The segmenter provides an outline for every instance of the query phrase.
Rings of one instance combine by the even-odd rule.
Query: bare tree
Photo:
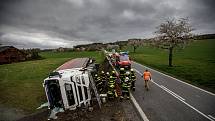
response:
[[[155,41],[154,41],[157,46],[163,49],[168,49],[169,51],[169,66],[172,66],[173,51],[175,47],[183,48],[188,44],[191,39],[190,39],[192,35],[191,32],[193,30],[190,24],[189,25],[189,20],[184,18],[182,18],[177,20],[175,19],[170,19],[163,23],[162,22],[158,28],[157,26],[158,30],[155,33],[159,34],[157,36],[158,39]]]

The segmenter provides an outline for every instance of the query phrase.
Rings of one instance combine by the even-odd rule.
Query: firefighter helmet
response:
[[[129,78],[127,76],[125,79],[125,82],[128,82],[129,80]]]
[[[124,68],[120,68],[120,71],[124,71]]]
[[[134,72],[134,69],[129,70],[132,72]]]
[[[131,73],[127,71],[126,74],[127,76]]]

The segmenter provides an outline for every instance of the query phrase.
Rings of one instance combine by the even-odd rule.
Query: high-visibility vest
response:
[[[130,76],[131,79],[136,79],[136,77],[134,73],[131,73]]]
[[[151,78],[151,74],[152,73],[148,72],[145,71],[143,75],[144,76],[144,80],[149,80]]]
[[[109,96],[110,95],[113,95],[113,92],[112,91],[108,91]]]
[[[114,82],[113,78],[110,78],[109,82],[108,83],[108,87],[109,87],[113,88],[115,84],[115,80]]]

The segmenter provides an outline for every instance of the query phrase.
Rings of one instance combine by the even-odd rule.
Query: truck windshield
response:
[[[50,104],[50,108],[53,109],[55,107],[62,107],[62,101],[60,88],[58,80],[46,80],[45,82],[47,94],[48,99]]]

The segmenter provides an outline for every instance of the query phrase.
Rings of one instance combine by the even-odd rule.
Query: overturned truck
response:
[[[93,90],[95,95],[99,98],[93,79],[91,75],[91,74],[96,72],[98,69],[97,63],[96,65],[93,60],[89,58],[76,58],[65,63],[59,67],[54,71],[50,73],[48,77],[44,80],[44,85],[46,96],[48,101],[48,105],[47,106],[53,111],[58,112],[53,109],[59,108],[58,109],[66,110],[67,109],[74,110],[78,107],[86,106],[90,106],[91,98],[91,91]],[[51,113],[50,117],[51,118],[57,118],[52,116],[51,117]],[[98,99],[99,103],[100,105],[100,99]]]

